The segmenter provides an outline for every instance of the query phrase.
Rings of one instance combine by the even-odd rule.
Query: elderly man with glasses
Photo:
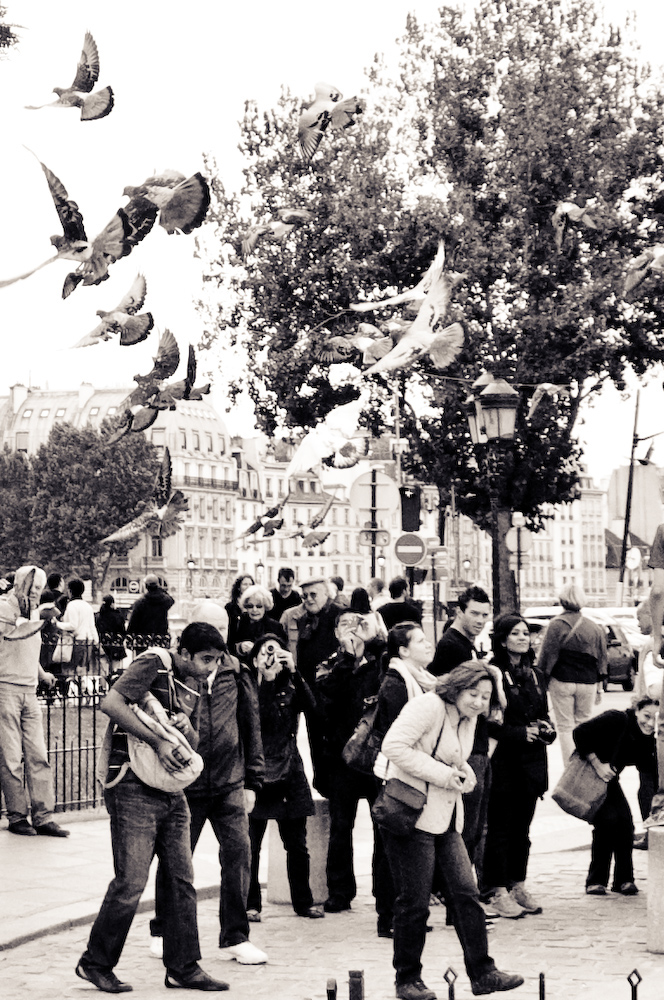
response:
[[[328,898],[323,906],[326,912],[335,913],[350,909],[352,899],[356,897],[356,883],[353,866],[353,830],[359,800],[366,799],[371,805],[376,797],[379,785],[378,779],[351,769],[342,759],[343,747],[351,736],[363,713],[365,699],[377,695],[383,675],[380,651],[372,642],[371,650],[365,644],[365,621],[362,615],[345,608],[337,613],[335,633],[339,648],[331,657],[319,664],[316,674],[315,694],[321,719],[323,748],[328,784],[330,831],[326,873],[328,886]],[[374,836],[373,888],[378,916],[390,921],[393,899],[392,884],[379,837]]]

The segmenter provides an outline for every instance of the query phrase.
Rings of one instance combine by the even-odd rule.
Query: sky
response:
[[[49,237],[61,228],[38,160],[55,172],[82,212],[89,238],[99,232],[125,201],[121,191],[168,167],[188,175],[203,168],[203,151],[214,154],[227,188],[236,189],[242,166],[237,146],[245,99],[256,99],[266,109],[276,104],[283,87],[308,100],[317,80],[327,80],[348,96],[367,90],[364,72],[378,51],[391,63],[409,10],[423,23],[435,19],[438,0],[392,2],[340,0],[328,7],[298,0],[250,0],[244,4],[199,0],[176,6],[150,0],[116,0],[110,5],[84,0],[5,0],[9,21],[18,24],[19,45],[0,61],[0,126],[3,142],[0,177],[4,196],[0,236],[0,280],[19,274],[52,256]],[[109,280],[99,286],[81,287],[64,302],[60,291],[70,263],[57,260],[27,280],[0,290],[0,329],[3,340],[0,395],[16,382],[47,388],[66,388],[87,380],[100,387],[130,384],[134,373],[149,371],[159,332],[168,327],[179,341],[184,364],[187,343],[198,341],[203,324],[193,304],[199,289],[200,262],[194,258],[194,236],[169,236],[158,225],[130,256],[112,265]],[[634,404],[608,391],[605,400],[584,414],[579,431],[591,473],[601,478],[630,451]],[[111,309],[120,301],[139,271],[147,277],[148,295],[145,308],[153,312],[156,329],[144,344],[122,349],[115,341],[74,351],[71,346],[97,324],[96,309]],[[116,107],[106,119],[82,123],[74,109],[24,109],[56,99],[51,88],[71,84],[86,29],[92,33],[100,50],[100,86],[113,86]],[[664,29],[664,11],[651,0],[634,0],[639,37],[646,59],[660,64],[658,45]],[[664,429],[664,397],[661,371],[641,393],[640,435]],[[608,19],[623,21],[624,4],[611,0],[606,5]],[[664,436],[656,440],[654,459],[664,466]],[[246,430],[246,414],[228,417],[231,432],[235,421]],[[226,401],[217,393],[213,403],[222,411]]]

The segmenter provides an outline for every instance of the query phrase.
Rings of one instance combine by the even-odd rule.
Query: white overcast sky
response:
[[[312,96],[314,82],[326,79],[348,96],[367,87],[364,72],[379,51],[391,62],[409,10],[424,22],[432,20],[439,5],[435,0],[337,0],[331,6],[296,0],[244,0],[191,0],[180,4],[138,0],[114,0],[109,5],[80,0],[5,0],[9,21],[22,25],[19,44],[0,64],[0,127],[3,143],[0,171],[3,207],[0,235],[0,278],[8,278],[38,264],[53,254],[49,239],[60,227],[40,166],[26,147],[53,170],[83,213],[89,238],[96,234],[124,202],[121,189],[167,167],[188,174],[202,168],[202,151],[212,151],[221,165],[227,187],[236,186],[239,177],[238,128],[246,99],[255,98],[266,109],[277,103],[282,84],[304,99]],[[0,394],[16,381],[49,388],[75,386],[85,379],[99,386],[127,384],[135,373],[147,371],[156,348],[157,331],[143,345],[122,349],[114,342],[72,352],[70,346],[96,325],[96,310],[115,306],[140,270],[149,282],[146,307],[153,312],[158,330],[168,326],[183,346],[198,339],[202,325],[191,302],[198,292],[199,263],[193,258],[194,237],[169,237],[158,226],[129,257],[111,266],[110,279],[98,287],[80,288],[65,302],[60,292],[68,264],[59,260],[25,281],[0,291],[0,328],[3,341]],[[97,39],[101,64],[100,85],[111,84],[117,101],[111,116],[96,122],[81,123],[75,110],[24,111],[24,105],[50,102],[52,87],[70,85],[86,29]],[[580,430],[592,472],[603,476],[629,452],[634,404],[616,404],[617,396],[590,412]],[[642,47],[649,61],[659,64],[664,12],[654,0],[639,0],[627,6],[636,10]],[[640,434],[664,429],[664,397],[659,376],[642,395]],[[609,18],[622,21],[625,7],[616,0],[606,3]],[[664,435],[653,456],[664,465]]]

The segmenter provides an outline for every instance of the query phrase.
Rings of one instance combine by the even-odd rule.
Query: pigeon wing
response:
[[[99,76],[100,64],[97,46],[90,32],[86,32],[82,51],[78,63],[74,80],[69,90],[87,93],[91,91]]]
[[[80,120],[85,121],[98,120],[109,115],[114,106],[114,95],[111,87],[107,86],[92,94],[85,99],[81,107]]]
[[[351,339],[341,336],[333,336],[321,348],[318,355],[322,361],[326,363],[343,362],[348,361],[357,352],[357,348]]]
[[[429,349],[430,356],[437,368],[441,370],[447,368],[456,358],[464,345],[464,333],[461,324],[453,323],[436,336]]]
[[[335,103],[330,115],[330,123],[333,129],[342,129],[347,128],[355,124],[355,116],[362,113],[366,107],[365,102],[354,97]]]
[[[151,373],[151,377],[153,381],[161,381],[172,376],[175,372],[180,362],[180,354],[177,342],[174,336],[170,330],[165,329],[160,340],[157,357],[154,358],[155,364]]]
[[[172,485],[172,466],[169,448],[165,446],[160,468],[156,478],[152,496],[157,506],[161,508],[166,505],[171,495]]]
[[[109,339],[110,335],[113,331],[113,325],[106,322],[102,322],[83,338],[73,345],[74,348],[81,348],[87,346],[94,346],[98,344],[103,340]]]
[[[150,508],[142,513],[131,521],[124,525],[108,536],[101,540],[101,544],[107,545],[111,545],[115,543],[125,543],[135,539],[149,527],[155,527],[158,520],[156,506],[157,505],[151,504]]]
[[[116,312],[124,312],[130,315],[134,315],[139,312],[145,302],[147,290],[147,285],[145,277],[142,274],[138,274],[128,291],[113,311]]]
[[[253,250],[261,236],[271,231],[271,227],[266,224],[260,224],[252,227],[244,234],[240,238],[241,253],[245,259]]]
[[[313,213],[305,209],[296,209],[286,208],[278,211],[277,216],[281,221],[288,225],[301,225],[310,221],[313,217]]]
[[[159,410],[147,406],[142,408],[134,415],[131,427],[130,429],[135,432],[139,432],[145,430],[153,425],[159,415]]]
[[[159,224],[170,234],[177,232],[188,234],[202,225],[210,205],[210,191],[209,184],[200,173],[196,173],[175,187],[171,197],[161,210]]]
[[[330,114],[326,111],[322,111],[314,117],[307,115],[306,110],[300,117],[298,125],[298,139],[301,152],[305,160],[311,160],[317,149],[321,141],[322,137],[330,122]]]
[[[131,317],[122,325],[120,335],[120,346],[132,346],[145,340],[148,336],[154,325],[154,320],[151,312],[147,312],[136,317]]]
[[[393,349],[393,343],[390,337],[385,337],[378,340],[374,340],[364,348],[362,360],[364,364],[372,364],[378,361],[387,355]]]
[[[76,202],[69,198],[65,187],[52,171],[43,163],[39,161],[46,178],[53,201],[66,239],[71,240],[87,240],[84,227],[83,218]]]

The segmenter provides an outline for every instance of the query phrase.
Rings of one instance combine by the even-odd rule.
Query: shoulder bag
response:
[[[406,837],[412,832],[426,805],[428,794],[428,784],[426,792],[422,792],[398,778],[389,778],[382,786],[371,809],[371,814],[374,821],[378,826],[397,836]],[[431,756],[435,756],[443,733],[444,727],[444,722],[442,727]]]
[[[566,813],[591,823],[607,796],[607,782],[600,778],[591,762],[581,757],[576,749],[572,754],[561,777],[552,793],[552,798]]]
[[[352,735],[345,745],[342,751],[342,759],[350,768],[364,774],[371,775],[382,743],[382,736],[374,730],[373,725],[377,711],[378,695],[365,698],[363,714]]]

